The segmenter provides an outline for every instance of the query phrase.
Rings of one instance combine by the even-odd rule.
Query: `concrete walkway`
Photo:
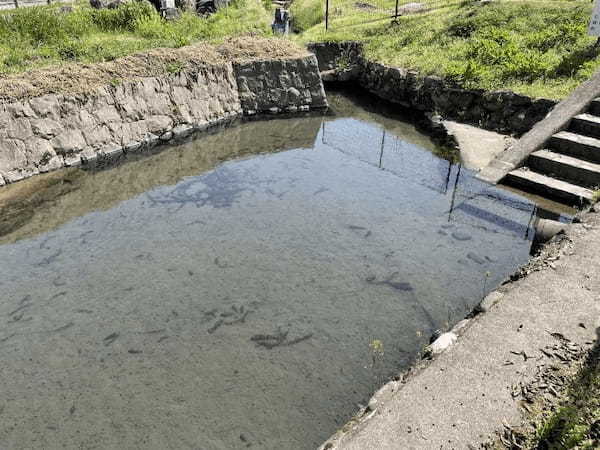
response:
[[[375,411],[324,445],[325,449],[475,449],[502,430],[505,424],[516,426],[522,423],[525,412],[519,405],[520,397],[513,398],[515,386],[526,385],[534,379],[543,365],[549,366],[554,361],[539,350],[557,344],[557,333],[582,346],[589,347],[595,338],[600,321],[600,213],[589,213],[583,217],[583,224],[572,225],[561,245],[549,247],[550,258],[538,262],[539,270],[501,288],[500,300],[487,312],[479,315],[471,321],[457,343],[405,382],[392,382],[386,389],[395,392],[375,404]]]

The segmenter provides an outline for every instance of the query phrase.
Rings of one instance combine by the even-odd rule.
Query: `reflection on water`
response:
[[[485,293],[528,259],[537,208],[526,199],[477,181],[470,172],[433,155],[433,145],[405,124],[384,127],[390,119],[372,114],[365,122],[364,112],[342,97],[332,98],[340,113],[334,117],[247,123],[144,158],[139,158],[108,170],[82,174],[81,170],[46,178],[42,190],[21,183],[0,192],[0,204],[12,219],[3,222],[0,318],[0,382],[0,448],[184,448],[225,449],[242,448],[291,449],[314,448],[348,419],[384,378],[407,366],[435,329],[448,327],[469,312]],[[370,343],[377,339],[384,344],[383,360],[374,366]],[[260,154],[219,164],[219,160],[256,153]]]

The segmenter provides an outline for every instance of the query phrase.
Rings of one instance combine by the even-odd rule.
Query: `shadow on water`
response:
[[[314,448],[348,420],[384,379],[409,366],[434,330],[447,328],[466,315],[486,294],[528,259],[538,213],[536,205],[520,196],[478,181],[471,172],[433,153],[434,145],[410,125],[364,109],[356,98],[330,94],[335,115],[243,123],[155,153],[134,156],[112,168],[87,172],[76,170],[40,177],[0,190],[1,230],[0,261],[11,261],[1,267],[0,354],[2,362],[0,402],[12,424],[0,423],[0,446],[29,445],[41,436],[49,447],[101,444],[106,447],[132,448],[145,440],[151,449],[172,447],[296,449]],[[45,383],[35,381],[43,372]]]
[[[175,184],[184,178],[211,170],[224,161],[264,153],[284,151],[289,149],[312,147],[323,118],[313,116],[300,119],[278,119],[235,124],[229,127],[212,129],[210,133],[175,146],[160,147],[151,151],[128,155],[116,164],[108,164],[105,170],[97,169],[92,170],[72,169],[38,176],[0,190],[0,243],[9,242],[50,230],[72,219],[96,210],[106,210],[121,202],[161,185]]]

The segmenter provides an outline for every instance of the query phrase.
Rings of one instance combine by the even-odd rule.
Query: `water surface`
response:
[[[5,448],[308,449],[316,447],[356,412],[383,380],[409,365],[434,330],[447,328],[465,316],[486,293],[528,259],[537,207],[523,197],[481,183],[460,165],[438,157],[435,145],[389,111],[382,115],[362,107],[359,98],[330,95],[338,115],[247,123],[98,172],[62,172],[1,189],[0,301],[0,447]],[[383,344],[383,355],[373,352],[370,344],[377,339]]]

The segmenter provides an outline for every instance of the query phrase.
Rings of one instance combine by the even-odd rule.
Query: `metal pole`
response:
[[[396,0],[395,3],[395,11],[394,20],[397,20],[399,9],[399,0]]]
[[[328,30],[329,20],[329,0],[326,0],[326,4],[325,19],[325,28],[326,32]]]

